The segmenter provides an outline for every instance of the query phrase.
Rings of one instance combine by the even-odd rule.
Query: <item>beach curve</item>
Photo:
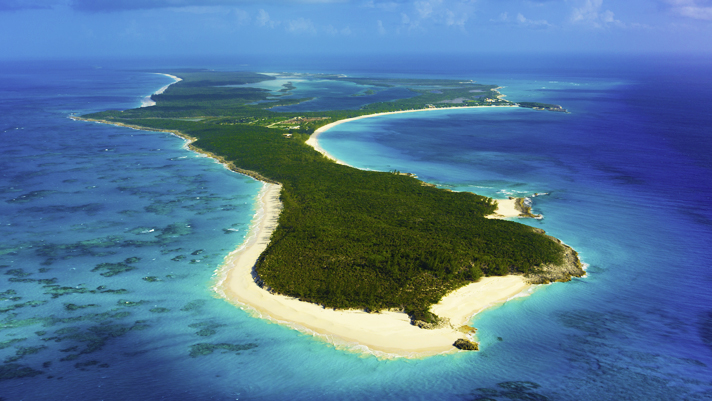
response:
[[[458,351],[453,345],[458,338],[474,339],[461,326],[466,326],[474,315],[487,308],[530,293],[533,287],[523,276],[486,277],[452,292],[431,308],[432,312],[448,320],[450,324],[438,329],[422,329],[411,324],[409,316],[402,312],[388,311],[377,313],[370,313],[359,310],[338,310],[328,309],[316,304],[301,301],[295,298],[273,293],[259,286],[255,281],[257,277],[254,267],[259,257],[269,244],[271,235],[277,225],[282,206],[279,197],[281,185],[266,183],[257,198],[257,210],[249,233],[240,248],[228,255],[218,275],[218,282],[213,288],[220,296],[255,316],[288,326],[301,332],[325,340],[338,348],[368,353],[387,358],[396,357],[415,358]],[[335,126],[350,121],[380,115],[403,113],[422,110],[382,113],[337,121],[316,130],[307,143],[325,156],[338,163],[347,164],[329,155],[317,142],[318,135]],[[506,210],[498,210],[498,218],[519,216],[513,205],[514,200],[509,199],[502,203]]]
[[[471,106],[453,107],[433,108],[409,110],[379,113],[360,116],[336,121],[318,128],[309,138],[305,143],[313,148],[327,158],[339,164],[351,167],[348,163],[338,159],[329,153],[319,144],[318,140],[319,136],[332,128],[344,123],[362,119],[387,115],[391,115],[416,112],[420,112],[440,110],[456,110],[461,109],[514,107],[518,107],[516,104],[501,106]],[[497,208],[493,214],[486,217],[490,218],[506,219],[522,217],[522,212],[517,206],[517,198],[507,198],[505,199],[494,199],[497,203]]]
[[[369,313],[358,310],[334,310],[286,296],[272,293],[256,284],[254,268],[256,261],[269,244],[271,235],[277,224],[282,205],[279,199],[280,185],[266,183],[257,198],[258,207],[250,230],[245,241],[238,249],[227,256],[214,289],[220,296],[257,317],[287,326],[330,343],[338,348],[352,351],[369,353],[384,358],[400,357],[415,358],[457,351],[452,344],[458,339],[467,336],[458,328],[467,324],[473,315],[487,308],[528,292],[531,287],[522,276],[487,277],[459,289],[448,295],[432,308],[433,312],[450,320],[450,326],[431,330],[418,328],[410,323],[410,319],[405,313],[389,311],[377,313]]]
[[[282,206],[279,198],[282,185],[274,182],[265,182],[264,178],[249,171],[240,169],[218,156],[194,147],[192,143],[196,139],[179,131],[152,129],[128,124],[70,116],[73,120],[81,120],[126,127],[140,130],[170,133],[186,140],[185,146],[196,153],[212,158],[232,171],[250,176],[264,184],[256,200],[256,211],[248,234],[240,246],[226,257],[217,274],[217,282],[212,289],[221,297],[256,317],[287,326],[331,344],[340,349],[374,355],[380,358],[418,358],[458,351],[452,344],[461,337],[474,340],[472,330],[461,330],[475,314],[491,306],[503,303],[520,295],[528,295],[532,287],[522,276],[487,277],[459,289],[445,296],[433,309],[440,316],[449,320],[450,324],[438,329],[422,329],[411,324],[407,313],[391,311],[369,313],[359,310],[334,310],[286,296],[269,292],[256,283],[255,264],[270,242],[272,232],[277,226]],[[333,126],[353,119],[347,119],[329,125]]]

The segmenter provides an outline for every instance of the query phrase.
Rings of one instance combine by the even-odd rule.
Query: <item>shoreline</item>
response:
[[[257,208],[249,231],[245,240],[238,249],[230,253],[217,273],[217,281],[213,288],[218,295],[234,305],[257,317],[286,326],[331,344],[336,348],[359,353],[371,354],[384,359],[404,357],[417,358],[457,352],[453,342],[461,338],[472,339],[473,329],[466,325],[474,315],[488,308],[531,293],[532,286],[521,276],[487,277],[450,293],[430,309],[441,317],[448,319],[450,323],[441,328],[433,329],[422,329],[411,324],[409,316],[402,312],[387,311],[379,313],[369,313],[359,310],[339,310],[327,309],[319,305],[301,301],[295,298],[269,292],[255,283],[254,264],[269,243],[271,235],[277,224],[282,205],[278,198],[282,185],[265,183],[256,200]]]
[[[359,310],[338,310],[326,309],[319,305],[301,301],[292,297],[272,293],[255,284],[254,265],[269,243],[271,234],[277,224],[282,205],[279,199],[280,185],[266,183],[257,198],[258,207],[249,232],[245,240],[238,249],[227,256],[218,274],[218,281],[213,288],[220,296],[254,316],[289,327],[327,342],[339,349],[371,354],[383,358],[405,357],[414,358],[457,352],[453,342],[462,338],[473,340],[474,329],[466,325],[474,315],[488,308],[531,293],[534,286],[521,276],[486,277],[452,292],[431,308],[433,312],[450,322],[443,327],[435,329],[423,329],[411,324],[410,319],[405,313],[390,311],[378,313],[369,313]],[[320,147],[316,138],[321,133],[341,123],[374,116],[420,111],[425,110],[382,113],[337,121],[320,128],[310,138],[307,143],[325,156],[338,163],[348,165],[330,155]],[[515,199],[506,199],[507,210],[498,211],[509,217],[516,217],[520,215]]]
[[[162,94],[170,86],[178,82],[182,81],[182,79],[176,76],[170,74],[160,73],[155,73],[158,75],[163,75],[174,79],[174,82],[170,83],[166,85],[154,92],[150,95],[144,97],[141,102],[140,108],[153,106],[157,103],[151,99],[152,96]]]
[[[389,115],[428,111],[443,110],[471,109],[480,108],[493,108],[516,107],[520,107],[512,103],[512,105],[496,106],[470,106],[452,107],[432,108],[409,110],[398,111],[378,113],[349,118],[336,121],[323,126],[314,131],[314,132],[305,143],[313,148],[327,158],[337,163],[351,167],[353,167],[336,158],[321,147],[318,142],[318,137],[323,133],[334,127],[347,122],[368,118]]]
[[[470,106],[456,107],[434,108],[411,110],[388,112],[365,115],[336,121],[323,126],[316,130],[305,143],[313,148],[327,158],[339,164],[350,167],[354,167],[345,162],[336,158],[321,147],[318,141],[319,136],[334,127],[347,122],[368,118],[387,115],[438,110],[446,110],[503,107],[519,107],[515,105],[507,105],[505,106]],[[490,218],[503,219],[524,217],[541,218],[541,216],[531,214],[529,210],[522,210],[520,198],[510,198],[504,199],[494,199],[497,203],[497,210],[492,214],[485,217]]]
[[[269,244],[271,235],[277,225],[282,206],[279,198],[281,184],[265,179],[255,172],[240,169],[218,156],[196,148],[190,144],[196,139],[179,131],[162,130],[102,120],[97,120],[71,116],[72,119],[108,124],[146,131],[163,132],[178,136],[186,141],[185,147],[203,156],[210,157],[232,171],[249,176],[264,183],[255,202],[257,206],[249,232],[237,249],[229,254],[216,272],[217,282],[212,288],[220,297],[256,317],[286,326],[330,344],[336,348],[353,352],[373,355],[379,358],[417,358],[459,352],[453,343],[460,338],[475,341],[474,334],[476,330],[467,325],[474,315],[488,308],[531,293],[535,285],[531,284],[522,276],[487,277],[451,292],[430,309],[448,322],[437,329],[423,329],[411,324],[409,316],[402,312],[388,311],[377,313],[369,313],[359,310],[334,310],[286,296],[272,293],[262,288],[255,282],[254,265]],[[379,115],[412,112],[426,110],[409,110],[398,112],[382,113],[338,121],[321,128],[320,133],[334,126],[351,120]],[[470,107],[452,107],[456,109],[494,106],[474,106]]]

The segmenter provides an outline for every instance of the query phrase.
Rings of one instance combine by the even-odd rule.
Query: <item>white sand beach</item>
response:
[[[497,208],[493,214],[485,217],[492,218],[501,218],[499,219],[520,217],[521,212],[516,206],[517,202],[516,198],[506,199],[494,199],[497,203]]]
[[[157,103],[151,99],[152,95],[158,95],[164,93],[167,88],[172,85],[178,82],[182,81],[182,79],[176,76],[168,74],[162,73],[156,73],[159,75],[163,75],[174,79],[174,82],[164,86],[156,91],[151,95],[144,97],[140,107],[149,107],[153,106]]]
[[[418,112],[423,112],[441,110],[450,110],[463,109],[482,108],[505,107],[519,107],[515,105],[507,105],[503,106],[474,106],[452,107],[434,108],[410,110],[378,113],[340,120],[321,127],[314,132],[306,142],[306,144],[311,146],[320,153],[326,157],[342,165],[348,165],[348,164],[332,156],[321,147],[318,142],[318,138],[321,134],[334,127],[341,124],[352,121],[386,115],[400,114]]]
[[[500,304],[520,295],[528,295],[533,285],[527,284],[522,276],[487,277],[461,288],[446,296],[431,309],[436,315],[450,319],[451,327],[432,330],[421,329],[410,324],[410,319],[405,313],[395,312],[369,313],[356,310],[333,310],[285,296],[273,294],[256,285],[253,276],[253,269],[257,260],[269,243],[271,235],[277,224],[282,205],[279,199],[281,185],[265,183],[257,199],[257,208],[250,231],[242,245],[226,257],[214,289],[222,297],[258,317],[288,326],[332,344],[338,348],[365,353],[371,353],[383,358],[403,357],[416,358],[457,351],[453,344],[457,339],[471,336],[457,329],[469,322],[472,316],[489,307]],[[497,214],[510,214],[515,200],[507,200],[498,204]],[[142,130],[146,128],[102,120],[92,120],[71,116],[70,118],[120,126]],[[151,130],[171,133],[185,139],[187,147],[194,139],[180,132],[164,130]],[[214,155],[205,154],[220,161]]]
[[[318,137],[323,133],[336,126],[346,122],[379,116],[397,114],[416,112],[421,112],[437,110],[446,110],[474,108],[509,107],[517,107],[515,106],[468,106],[464,107],[456,107],[440,108],[424,109],[390,112],[367,115],[341,120],[331,123],[321,127],[314,132],[306,142],[306,144],[312,147],[317,151],[329,159],[339,164],[350,166],[347,163],[334,157],[321,147],[318,141]],[[489,218],[497,218],[502,219],[520,217],[521,211],[516,208],[516,199],[495,199],[497,202],[497,208],[494,214],[487,216]]]
[[[370,313],[353,310],[333,310],[285,296],[272,294],[258,286],[253,279],[253,268],[259,256],[267,247],[272,232],[276,227],[281,207],[279,195],[282,186],[266,183],[258,198],[259,207],[246,241],[242,246],[227,257],[215,289],[224,298],[259,317],[288,326],[331,343],[337,347],[359,352],[372,353],[380,357],[407,357],[414,358],[457,351],[452,344],[459,338],[465,338],[466,334],[456,329],[468,322],[474,314],[490,306],[502,303],[519,294],[527,294],[530,287],[521,276],[490,277],[457,290],[446,297],[432,309],[437,315],[451,319],[452,327],[432,330],[421,329],[411,324],[407,314],[396,312]]]

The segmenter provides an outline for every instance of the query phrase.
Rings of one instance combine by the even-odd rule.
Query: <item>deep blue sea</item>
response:
[[[0,336],[0,400],[338,400],[712,400],[712,112],[712,60],[703,58],[607,57],[444,57],[271,59],[108,62],[16,62],[0,65]],[[575,248],[588,266],[586,278],[539,287],[529,296],[513,300],[474,316],[482,351],[413,359],[384,360],[340,350],[312,337],[256,318],[216,297],[211,285],[224,257],[240,245],[249,228],[261,184],[185,149],[183,140],[170,135],[70,120],[70,114],[139,107],[143,98],[173,81],[150,71],[200,66],[221,69],[331,73],[366,76],[470,79],[502,86],[508,100],[559,103],[569,114],[513,108],[422,112],[371,118],[340,125],[320,137],[321,145],[336,157],[358,168],[407,171],[444,188],[496,197],[543,195],[533,198],[533,209],[545,218],[523,222],[543,229]],[[294,79],[294,94],[317,98],[298,107],[318,110],[324,103],[357,108],[363,87]],[[398,91],[373,95],[399,97]]]

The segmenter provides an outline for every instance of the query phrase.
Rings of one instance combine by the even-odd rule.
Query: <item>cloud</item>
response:
[[[434,0],[428,1],[415,1],[414,6],[419,15],[421,19],[429,18],[433,13],[433,9],[436,4],[442,3],[442,1]]]
[[[463,28],[465,24],[468,19],[468,15],[464,13],[460,14],[457,14],[449,9],[445,11],[445,24],[448,26],[455,26]]]
[[[503,12],[496,18],[488,20],[495,24],[517,26],[536,29],[543,29],[553,27],[554,25],[543,19],[539,20],[530,19],[525,17],[522,13],[518,13],[515,18],[510,18],[508,12]]]
[[[313,24],[311,20],[300,17],[300,18],[293,20],[287,21],[285,27],[286,31],[291,33],[298,34],[316,34],[316,29]]]
[[[572,13],[571,20],[574,22],[592,21],[598,19],[598,12],[602,5],[602,0],[586,0],[584,4],[580,7],[575,7]]]
[[[271,19],[269,15],[264,9],[260,9],[256,18],[256,25],[261,26],[265,26],[271,28],[273,28],[280,23],[279,21],[275,21]]]
[[[712,1],[708,0],[666,0],[665,2],[669,5],[673,13],[683,17],[701,20],[712,20]]]
[[[490,19],[490,22],[499,23],[509,22],[509,17],[507,12],[503,12],[495,19]]]
[[[528,19],[522,15],[524,14],[519,13],[516,18],[518,24],[533,28],[537,28],[541,29],[546,28],[552,26],[548,21],[544,20],[534,20]]]
[[[351,30],[348,26],[340,30],[339,30],[332,25],[330,24],[322,29],[328,34],[332,36],[342,35],[347,36],[351,34]]]
[[[235,9],[234,11],[236,23],[239,25],[243,25],[248,23],[250,22],[250,18],[249,14],[245,11],[240,9]]]
[[[37,2],[58,3],[68,1],[72,8],[80,11],[93,12],[108,12],[147,9],[174,8],[197,7],[224,6],[235,6],[266,3],[264,0],[29,0],[28,2]],[[268,3],[277,4],[303,4],[326,3],[341,3],[347,0],[272,0]],[[20,3],[26,2],[25,0],[1,0],[4,2],[8,1]]]
[[[610,10],[602,11],[603,0],[586,0],[580,7],[574,7],[571,14],[570,21],[574,23],[586,24],[597,28],[601,28],[610,25],[625,26],[621,21],[615,19],[614,13]]]
[[[382,21],[380,20],[377,21],[377,26],[378,32],[380,35],[384,35],[387,33],[386,29],[385,29]]]
[[[178,12],[194,14],[209,14],[222,13],[225,11],[221,7],[213,6],[189,6],[185,7],[176,9]]]
[[[362,4],[363,7],[368,8],[377,8],[382,10],[391,12],[396,10],[400,4],[394,1],[375,1],[371,0]]]
[[[473,12],[472,0],[420,0],[411,4],[412,12],[408,14],[401,12],[401,25],[398,29],[399,32],[403,27],[409,31],[427,31],[430,26],[437,25],[457,28],[463,31],[466,24]]]

